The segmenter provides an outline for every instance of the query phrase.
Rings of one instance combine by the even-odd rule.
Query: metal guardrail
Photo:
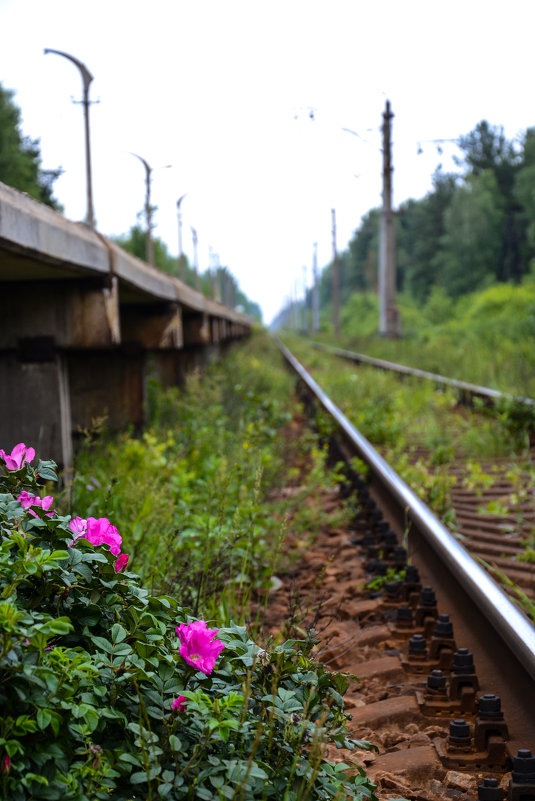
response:
[[[407,509],[409,517],[442,561],[463,585],[467,593],[515,655],[531,677],[535,678],[535,629],[487,574],[472,558],[426,506],[403,481],[325,393],[281,341],[275,339],[285,359],[324,408],[332,417],[358,454],[369,466],[375,476],[402,507]]]
[[[515,396],[490,388],[451,378],[381,359],[319,343],[311,343],[314,348],[324,350],[351,361],[361,363],[407,375],[432,380],[436,383],[445,385],[464,392],[494,401],[499,400],[511,400],[520,404],[535,407],[535,400],[528,397]]]

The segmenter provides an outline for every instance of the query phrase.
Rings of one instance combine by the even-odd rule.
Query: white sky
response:
[[[40,139],[44,167],[65,169],[53,190],[71,220],[86,217],[83,109],[70,101],[82,99],[81,76],[74,64],[54,54],[43,55],[44,47],[65,51],[82,61],[94,76],[91,86],[91,132],[94,202],[98,230],[107,235],[126,233],[145,204],[145,171],[129,151],[140,154],[153,168],[151,200],[157,207],[155,232],[178,254],[177,198],[187,192],[182,208],[184,250],[192,262],[191,225],[198,231],[200,268],[208,268],[210,246],[236,277],[243,291],[260,305],[268,323],[291,295],[303,293],[304,265],[310,285],[313,243],[317,241],[319,268],[331,260],[331,208],[336,208],[339,250],[346,246],[364,213],[381,202],[381,116],[388,97],[393,111],[394,203],[423,196],[431,187],[431,175],[438,164],[452,170],[456,145],[445,143],[442,156],[428,140],[453,139],[470,131],[482,119],[503,127],[510,138],[535,125],[533,42],[535,0],[301,0],[82,0],[0,0],[0,83],[16,92],[15,101],[22,111],[24,134]],[[366,141],[341,130],[344,126],[357,132]]]

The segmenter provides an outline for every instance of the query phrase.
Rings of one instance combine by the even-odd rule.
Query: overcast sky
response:
[[[15,91],[25,134],[40,139],[44,168],[63,167],[64,173],[55,185],[55,194],[73,221],[86,217],[83,111],[70,100],[82,99],[79,69],[62,57],[43,53],[44,47],[65,51],[82,61],[93,74],[91,120],[94,202],[98,230],[109,236],[127,232],[144,206],[146,172],[130,152],[139,154],[153,167],[151,200],[157,207],[155,232],[176,256],[178,250],[177,199],[186,192],[182,207],[184,250],[192,262],[191,226],[198,231],[200,269],[209,267],[209,247],[236,277],[243,291],[261,306],[267,323],[294,292],[302,294],[305,272],[310,285],[313,245],[317,241],[319,268],[331,261],[331,208],[336,208],[339,250],[346,246],[364,213],[381,203],[381,121],[387,97],[393,109],[394,203],[423,196],[431,187],[432,174],[440,162],[449,171],[458,150],[453,142],[443,141],[441,154],[435,140],[455,140],[483,119],[504,127],[507,137],[521,136],[535,121],[533,48],[534,0],[450,0],[446,3],[429,0],[268,0],[92,0],[0,0],[0,83]]]

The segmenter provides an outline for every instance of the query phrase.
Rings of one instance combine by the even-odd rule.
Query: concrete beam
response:
[[[2,308],[3,318],[0,330],[0,349],[16,349],[21,339],[51,337],[60,348],[83,347],[87,348],[111,346],[120,342],[120,329],[117,279],[107,275],[102,278],[49,281],[38,281],[22,285],[15,282],[2,283]]]
[[[84,224],[70,221],[49,207],[10,187],[0,183],[0,240],[10,249],[22,255],[32,255],[34,259],[46,264],[64,264],[83,272],[89,270],[94,273],[105,274],[109,272],[109,259],[107,251],[94,231]]]
[[[22,285],[33,281],[80,277],[84,276],[106,278],[117,277],[120,304],[155,302],[177,302],[194,313],[207,314],[233,320],[240,320],[248,326],[247,318],[215,301],[210,301],[201,294],[172,276],[138,259],[83,223],[74,222],[23,193],[0,183],[0,283],[16,282]]]

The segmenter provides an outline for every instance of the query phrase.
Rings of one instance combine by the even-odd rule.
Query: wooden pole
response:
[[[317,261],[317,243],[314,243],[313,260],[313,332],[319,332],[319,285]]]
[[[392,207],[392,174],[391,121],[394,116],[391,111],[390,103],[387,99],[383,120],[382,130],[383,136],[383,182],[379,271],[379,331],[381,335],[394,338],[400,335],[400,327],[399,312],[395,304],[396,286],[396,254],[394,213]]]
[[[338,336],[340,331],[339,310],[340,301],[339,294],[339,267],[336,240],[336,214],[335,209],[331,209],[332,223],[332,233],[333,255],[332,289],[333,301],[333,327],[335,335]]]

